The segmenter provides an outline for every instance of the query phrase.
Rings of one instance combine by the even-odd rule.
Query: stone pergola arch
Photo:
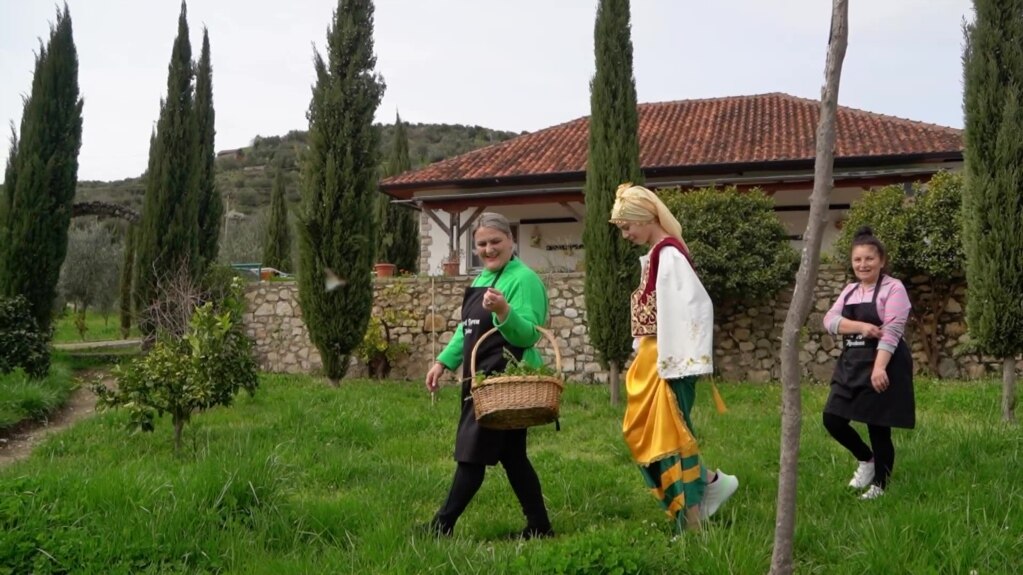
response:
[[[95,216],[116,217],[127,221],[135,225],[141,221],[141,216],[139,212],[131,208],[122,205],[98,201],[86,202],[74,203],[72,207],[72,218],[88,216]]]

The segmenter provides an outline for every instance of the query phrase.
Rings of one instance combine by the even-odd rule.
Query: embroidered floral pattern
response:
[[[670,356],[660,359],[658,364],[660,373],[679,374],[685,374],[677,377],[681,377],[688,375],[703,373],[707,373],[712,370],[703,371],[696,368],[703,367],[712,367],[712,358],[706,354],[698,358],[679,358],[674,356]]]
[[[657,317],[656,294],[655,290],[646,291],[649,275],[648,263],[644,263],[641,273],[641,282],[639,288],[634,291],[631,296],[631,313],[632,333],[633,337],[652,336],[657,336]]]

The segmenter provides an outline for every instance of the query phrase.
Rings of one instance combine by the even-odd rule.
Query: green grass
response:
[[[0,434],[24,420],[42,421],[51,413],[63,405],[76,385],[72,376],[72,368],[64,362],[54,361],[47,377],[39,380],[32,380],[20,370],[0,376]]]
[[[169,421],[162,421],[155,434],[126,434],[124,413],[104,413],[46,441],[32,457],[0,472],[0,573],[521,573],[766,573],[770,562],[776,493],[780,388],[772,385],[722,385],[731,412],[718,416],[707,393],[701,392],[695,418],[707,463],[739,476],[742,487],[705,530],[672,541],[670,525],[644,486],[620,437],[620,410],[608,407],[605,388],[573,385],[565,391],[561,432],[550,426],[530,431],[530,454],[540,476],[558,538],[520,543],[502,539],[524,525],[520,510],[501,468],[491,468],[483,487],[457,526],[455,539],[438,540],[418,536],[413,526],[428,520],[445,496],[454,467],[450,458],[458,407],[457,390],[445,387],[434,407],[419,384],[352,382],[333,390],[308,377],[265,376],[256,397],[240,396],[234,406],[198,415],[186,430],[184,455],[174,456]],[[845,486],[856,465],[825,433],[818,420],[827,389],[809,386],[805,392],[796,549],[797,573],[1017,573],[1023,556],[1023,483],[1019,483],[1023,431],[999,424],[999,394],[996,384],[923,384],[918,385],[918,430],[896,431],[897,467],[888,495],[874,502],[861,502]]]
[[[87,328],[83,336],[79,334],[75,324],[74,314],[69,310],[64,314],[57,318],[54,325],[53,343],[73,343],[97,341],[122,340],[119,315],[115,313],[106,316],[94,311],[87,311],[85,324]],[[139,333],[136,326],[131,327],[130,338],[138,337]]]

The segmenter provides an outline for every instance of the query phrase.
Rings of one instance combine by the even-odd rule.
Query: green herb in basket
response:
[[[557,371],[553,368],[545,365],[537,366],[533,366],[519,360],[506,348],[504,348],[502,354],[507,363],[504,371],[499,374],[491,374],[487,375],[482,372],[478,372],[475,377],[477,384],[489,377],[500,376],[557,376]]]

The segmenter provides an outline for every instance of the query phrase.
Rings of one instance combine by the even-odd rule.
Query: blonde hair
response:
[[[652,191],[642,186],[635,186],[630,181],[620,185],[616,191],[616,199],[612,209],[610,222],[617,225],[630,222],[648,222],[655,221],[671,236],[683,243],[681,225],[661,199]]]

